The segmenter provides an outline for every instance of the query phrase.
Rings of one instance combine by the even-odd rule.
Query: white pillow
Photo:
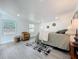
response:
[[[72,28],[68,29],[69,30],[64,33],[70,35],[75,35],[76,33],[76,29],[70,29]]]

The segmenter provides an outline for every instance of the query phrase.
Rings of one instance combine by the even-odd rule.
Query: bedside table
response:
[[[22,41],[26,41],[29,40],[30,36],[30,33],[28,32],[22,32],[22,39],[23,37]]]

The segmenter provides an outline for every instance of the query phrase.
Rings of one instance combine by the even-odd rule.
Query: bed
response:
[[[60,49],[67,50],[68,52],[69,48],[69,35],[65,34],[60,34],[52,32],[51,31],[48,35],[48,41],[42,41],[42,43],[55,47]],[[39,41],[39,33],[37,36],[37,41]]]

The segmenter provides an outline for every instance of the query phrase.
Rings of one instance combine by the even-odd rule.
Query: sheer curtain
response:
[[[13,39],[13,38],[16,33],[16,22],[12,20],[8,20],[6,19],[4,20],[5,19],[1,20],[0,26],[1,24],[2,26],[0,28],[1,29],[0,32],[1,36],[0,34],[0,44],[8,43],[14,40]]]

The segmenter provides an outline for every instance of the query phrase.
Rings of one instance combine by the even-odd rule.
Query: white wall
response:
[[[47,23],[44,22],[40,24],[39,32],[40,31],[48,31],[52,32],[50,31],[55,32],[59,30],[66,29],[67,29],[70,24],[71,24],[71,20],[74,14],[74,11],[66,14],[60,15],[59,14],[58,19],[54,20],[53,20],[50,22],[45,22]],[[54,23],[56,23],[56,26],[55,27],[51,25]],[[46,26],[50,26],[49,27],[47,30]],[[50,20],[50,19],[49,18],[49,20]]]

